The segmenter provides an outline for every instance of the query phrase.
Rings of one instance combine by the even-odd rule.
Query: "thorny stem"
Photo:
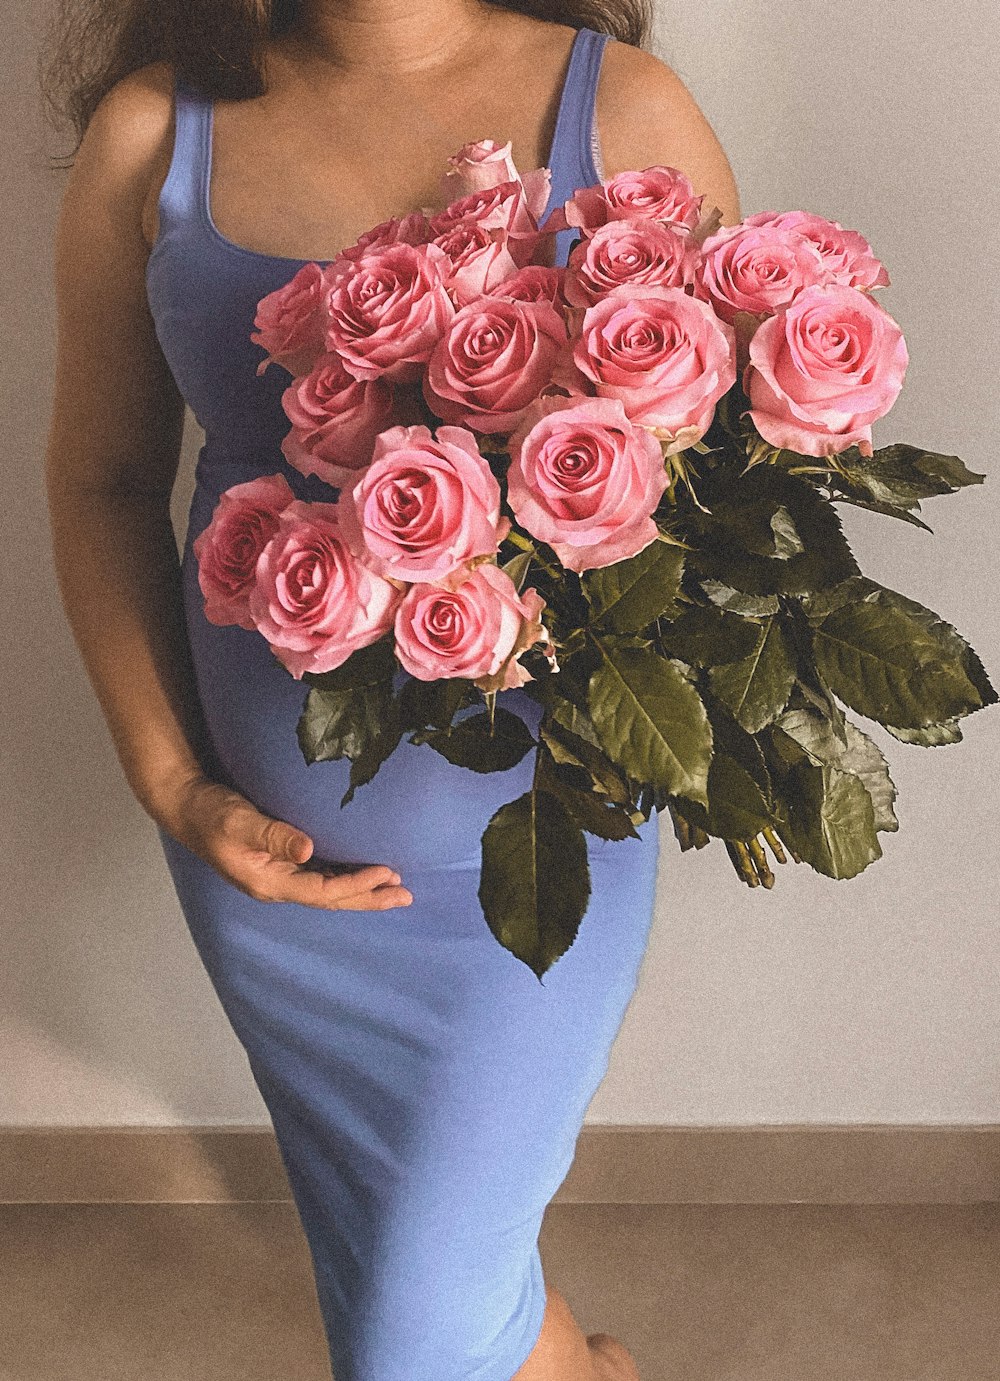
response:
[[[770,869],[764,849],[758,837],[754,837],[746,843],[759,877],[766,889],[774,886],[774,875]]]
[[[754,887],[760,885],[761,881],[751,860],[747,846],[743,841],[725,839],[724,843],[738,874],[749,886]]]
[[[775,855],[776,859],[779,863],[785,863],[787,859],[781,843],[772,828],[769,826],[762,831],[763,836],[770,845]],[[801,861],[797,856],[795,858],[796,863]]]

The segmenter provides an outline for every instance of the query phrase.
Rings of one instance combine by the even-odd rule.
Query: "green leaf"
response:
[[[679,591],[685,553],[682,548],[654,539],[633,557],[610,566],[589,571],[582,576],[582,586],[592,608],[594,618],[614,632],[628,633],[641,631],[670,608]]]
[[[540,978],[574,942],[589,901],[591,886],[585,835],[559,798],[552,793],[535,789],[500,807],[491,818],[482,837],[482,863],[478,895],[488,926],[497,940]]]
[[[531,551],[520,551],[500,567],[511,579],[519,593],[520,592],[531,564],[532,556]]]
[[[423,740],[454,764],[482,773],[508,770],[523,758],[536,742],[523,720],[519,716],[504,708],[496,707],[491,733],[488,712],[484,711],[465,717],[449,729],[428,734]]]
[[[318,689],[334,691],[366,686],[386,681],[391,682],[399,666],[395,656],[394,637],[389,634],[372,643],[355,650],[341,665],[329,671],[321,673],[304,672],[302,680]]]
[[[705,606],[695,605],[688,608],[677,617],[664,621],[660,626],[661,640],[670,651],[689,663],[700,666],[720,665],[743,659],[753,654],[760,640],[760,626],[734,613],[728,613],[713,605]]]
[[[828,764],[817,765],[804,761],[791,769],[783,784],[788,794],[788,801],[780,796],[777,807],[783,833],[800,857],[817,871],[834,879],[850,878],[861,872],[882,853],[876,830],[873,802],[862,780],[851,772],[844,772]]]
[[[895,517],[930,533],[934,530],[924,521],[909,511],[891,504],[866,500],[855,494],[844,493],[833,495],[831,502],[847,502],[854,506],[886,516]]]
[[[799,708],[803,701],[815,708],[830,721],[833,731],[845,747],[847,742],[846,718],[842,709],[829,689],[817,674],[814,666],[801,668],[788,703],[791,708]]]
[[[832,482],[857,491],[874,503],[901,509],[919,509],[919,500],[955,491],[961,487],[984,482],[985,475],[970,471],[959,457],[930,452],[918,447],[898,443],[878,450],[870,457],[864,457],[855,446],[838,455]]]
[[[765,555],[773,555],[779,559],[785,560],[806,550],[797,530],[793,519],[785,506],[781,503],[770,516],[770,526],[772,534],[770,549],[764,552]]]
[[[712,749],[712,734],[705,707],[693,684],[675,664],[648,649],[623,645],[609,639],[598,643],[601,659],[591,676],[588,691],[589,715],[605,752],[633,778],[707,804],[707,778]]]
[[[833,505],[819,493],[810,480],[762,463],[737,476],[730,465],[720,465],[702,478],[699,496],[710,512],[693,508],[690,519],[695,550],[688,553],[688,563],[702,579],[710,578],[749,594],[802,593],[830,586],[859,571]]]
[[[399,702],[391,697],[377,733],[368,739],[359,755],[352,760],[349,778],[349,785],[340,802],[341,809],[352,800],[357,788],[371,781],[384,761],[388,758],[398,745],[402,735],[402,727],[399,710]]]
[[[736,761],[758,786],[766,801],[771,799],[771,777],[761,742],[745,730],[710,690],[705,689],[704,698],[712,729],[715,754],[724,753]]]
[[[776,595],[748,595],[712,578],[704,578],[699,583],[702,590],[714,605],[742,616],[757,618],[779,613],[780,603]]]
[[[891,734],[901,741],[922,746],[940,746],[960,742],[963,737],[961,729],[957,720],[952,720],[939,724],[931,724],[915,728],[903,728],[886,724],[882,726]]]
[[[548,713],[555,724],[561,726],[571,734],[580,738],[602,751],[600,739],[588,715],[577,705],[568,699],[559,696],[554,697]]]
[[[588,770],[581,765],[558,760],[549,750],[551,741],[545,738],[545,749],[540,751],[536,784],[541,789],[550,791],[561,799],[575,821],[584,830],[606,840],[619,841],[629,837],[639,837],[626,804],[609,800],[607,796],[594,789],[593,779]]]
[[[404,683],[401,692],[401,703],[404,729],[421,730],[429,725],[437,729],[445,729],[452,723],[455,713],[465,703],[476,703],[480,695],[469,679],[455,677],[425,681],[418,678],[411,678]]]
[[[832,596],[835,607],[823,614],[823,600],[803,602],[808,618],[813,624],[813,647],[817,670],[831,690],[847,705],[875,721],[907,730],[946,723],[999,700],[976,653],[950,624],[920,604],[859,575]]]
[[[893,807],[897,792],[889,774],[887,761],[875,742],[849,720],[845,720],[847,745],[842,744],[834,732],[829,720],[814,710],[801,708],[789,710],[779,716],[772,727],[787,735],[803,748],[813,763],[819,765],[825,763],[860,777],[873,801],[875,827],[877,831],[894,831],[899,828]]]
[[[313,688],[309,691],[297,727],[298,742],[307,763],[348,757],[353,760],[359,758],[374,738],[378,737],[393,711],[392,683],[379,683],[361,688],[354,687],[338,690]]]
[[[779,618],[770,618],[759,628],[756,648],[749,656],[738,661],[709,668],[709,684],[714,694],[726,705],[743,728],[749,733],[756,733],[775,718],[786,706],[796,674],[796,663],[794,650]]]
[[[545,744],[549,754],[557,763],[575,764],[588,773],[594,790],[600,791],[612,801],[619,804],[631,803],[626,782],[618,768],[610,762],[595,738],[583,738],[568,729],[550,714],[539,725],[539,737]]]
[[[677,811],[687,819],[715,837],[746,842],[756,837],[764,828],[778,823],[761,788],[746,769],[727,753],[716,751],[711,762],[708,779],[708,808],[680,797],[675,798]]]

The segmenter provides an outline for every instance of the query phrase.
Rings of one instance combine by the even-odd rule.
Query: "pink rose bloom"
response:
[[[733,386],[736,376],[734,328],[717,317],[710,305],[678,288],[648,288],[635,296],[629,288],[613,291],[585,311],[578,340],[561,358],[553,375],[554,381],[572,390],[620,399],[629,419],[649,428],[667,444],[663,454],[673,454],[699,441],[711,424],[717,402]]]
[[[699,248],[686,232],[680,232],[653,220],[622,217],[597,228],[590,237],[577,244],[570,254],[566,268],[565,291],[567,302],[576,307],[588,307],[616,288],[654,286],[687,288],[693,281],[700,258]]]
[[[433,244],[413,245],[401,241],[366,253],[339,271],[327,297],[328,316],[326,348],[341,355],[346,371],[359,379],[384,378],[399,382],[413,382],[421,376],[422,368],[454,313],[454,307],[444,284],[451,265],[445,253]]]
[[[511,462],[508,472],[508,501],[520,525],[533,536],[549,544],[565,567],[577,572],[607,566],[635,555],[658,536],[652,515],[668,482],[660,442],[647,430],[632,423],[618,398],[544,398],[534,404],[510,442]]]
[[[699,224],[704,195],[696,196],[690,179],[680,170],[664,165],[655,165],[639,171],[626,171],[592,186],[579,189],[560,207],[556,207],[544,223],[546,231],[556,231],[571,227],[580,229],[585,238],[601,226],[612,220],[643,218],[692,232]]]
[[[507,245],[505,233],[487,229],[478,222],[460,222],[431,241],[446,254],[451,264],[450,272],[446,276],[446,286],[455,304],[462,306],[501,285],[517,272],[517,266]]]
[[[839,223],[800,210],[784,212],[763,212],[746,219],[743,224],[756,226],[771,225],[782,230],[791,231],[815,246],[823,261],[828,281],[865,290],[891,285],[887,269],[874,255],[870,244],[858,231],[844,229]]]
[[[204,613],[208,622],[221,626],[235,625],[251,630],[256,626],[249,612],[249,597],[254,584],[258,557],[278,528],[280,515],[296,497],[283,474],[272,474],[232,486],[221,494],[209,522],[193,541],[192,547],[197,563],[199,585],[204,598]]]
[[[467,143],[448,159],[449,168],[442,178],[443,195],[451,203],[465,196],[511,181],[520,181],[524,189],[525,203],[532,216],[537,220],[544,211],[550,194],[551,170],[543,167],[522,175],[518,171],[511,155],[512,146],[509,141],[503,144],[491,139]]]
[[[521,266],[531,261],[535,249],[542,237],[528,203],[526,191],[521,181],[516,178],[468,193],[430,217],[431,233],[438,235],[445,233],[461,222],[479,223],[485,230],[499,230],[505,232],[508,248],[517,265]]]
[[[396,243],[421,244],[430,240],[432,236],[426,215],[421,211],[413,211],[402,217],[391,217],[362,234],[354,244],[343,249],[335,262],[339,265],[343,261],[353,261],[374,250]]]
[[[338,353],[325,352],[310,373],[295,379],[282,394],[282,406],[293,426],[282,442],[281,449],[290,465],[305,475],[315,474],[328,484],[339,486],[354,480],[358,471],[370,462],[375,437],[379,432],[403,420],[394,387],[382,379],[358,380],[346,371]]]
[[[771,315],[790,303],[805,288],[826,279],[826,268],[817,246],[789,227],[768,223],[757,225],[742,222],[734,226],[725,227],[706,239],[702,246],[702,260],[695,287],[696,294],[711,302],[717,314],[728,323],[735,323],[738,313],[750,313],[756,320]]]
[[[495,553],[511,524],[500,515],[501,492],[497,481],[471,433],[459,427],[438,426],[435,439],[426,425],[397,426],[378,435],[371,462],[351,489],[344,489],[338,499],[344,533],[353,553],[376,573],[403,581],[458,585],[466,576],[469,561]]]
[[[339,666],[357,649],[380,639],[391,627],[403,590],[361,565],[350,552],[341,531],[337,504],[294,500],[283,512],[276,532],[261,553],[256,567],[256,582],[250,596],[250,610],[257,628],[269,643],[280,663],[298,680],[307,672],[324,672]]]
[[[491,291],[491,295],[509,300],[531,302],[544,301],[549,303],[561,312],[566,305],[563,289],[566,271],[564,267],[533,264],[522,267],[511,277],[496,285]]]
[[[430,357],[423,383],[424,396],[431,410],[447,422],[469,426],[482,433],[505,433],[517,426],[526,408],[550,381],[553,364],[568,342],[564,318],[546,301],[514,301],[490,294],[459,309]]]
[[[805,289],[788,308],[763,323],[750,342],[750,360],[744,372],[743,386],[752,404],[750,415],[759,434],[772,445],[815,457],[831,456],[856,444],[863,455],[872,456],[871,424],[888,412],[900,392],[909,358],[903,333],[891,316],[867,293],[837,284],[824,284]]]
[[[289,282],[261,299],[258,304],[254,324],[258,329],[251,333],[250,340],[267,350],[267,357],[258,366],[256,372],[259,377],[271,363],[277,363],[294,375],[308,372],[324,346],[324,337],[327,323],[326,300],[329,283],[327,271],[314,261],[303,265]]]
[[[519,653],[539,641],[547,643],[550,637],[540,617],[545,602],[533,587],[519,595],[511,578],[493,562],[485,561],[476,566],[458,588],[451,590],[423,582],[412,585],[399,606],[395,620],[395,649],[402,667],[414,677],[424,681],[458,677],[470,679],[483,691],[511,689],[535,678],[516,661]]]

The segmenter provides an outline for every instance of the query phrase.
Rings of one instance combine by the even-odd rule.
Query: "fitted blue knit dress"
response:
[[[252,252],[220,234],[210,215],[212,105],[179,81],[173,157],[159,203],[160,229],[147,266],[148,299],[164,356],[207,438],[199,454],[182,563],[185,612],[200,699],[216,753],[232,785],[264,812],[300,827],[315,840],[315,859],[391,865],[414,896],[411,905],[380,911],[328,910],[251,899],[161,828],[161,844],[191,936],[268,1108],[310,1249],[335,1381],[510,1381],[538,1341],[546,1303],[538,1241],[544,1210],[569,1170],[585,1112],[608,1067],[609,1053],[635,987],[653,916],[659,821],[655,812],[632,840],[608,843],[587,835],[593,891],[577,939],[541,981],[490,934],[478,898],[481,835],[492,813],[530,786],[533,753],[508,771],[481,775],[453,765],[429,746],[403,743],[343,809],[350,762],[305,763],[295,733],[307,688],[278,665],[260,633],[205,620],[192,546],[224,488],[259,475],[282,472],[299,498],[330,498],[329,489],[288,466],[278,446],[289,425],[279,402],[289,377],[277,366],[257,377],[261,351],[249,340],[257,303],[307,261]],[[572,45],[551,153],[552,207],[598,177],[591,143],[595,92],[606,36],[582,27]],[[542,710],[521,688],[503,692],[499,700],[536,730]],[[564,263],[573,232],[561,232],[557,262]]]

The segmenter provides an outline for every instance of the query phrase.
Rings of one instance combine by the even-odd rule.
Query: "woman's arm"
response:
[[[54,557],[64,607],[130,787],[147,814],[244,892],[261,901],[291,901],[327,909],[384,909],[413,901],[396,872],[384,865],[307,867],[314,843],[301,829],[268,816],[216,778],[219,774],[198,699],[183,609],[179,561],[170,515],[170,498],[178,467],[184,405],[155,335],[144,284],[148,247],[143,231],[143,207],[162,176],[172,143],[172,78],[166,64],[155,64],[121,81],[104,97],[88,128],[65,190],[56,240],[57,346],[55,389],[45,468]]]
[[[171,138],[171,101],[166,69],[157,67],[119,83],[100,103],[69,174],[56,235],[57,345],[54,396],[45,465],[54,558],[62,599],[78,647],[111,732],[126,777],[141,806],[158,822],[167,826],[177,792],[206,766],[207,738],[199,710],[181,602],[179,564],[169,505],[178,466],[184,406],[156,339],[145,293],[146,242],[142,232],[142,208],[153,172]]]

